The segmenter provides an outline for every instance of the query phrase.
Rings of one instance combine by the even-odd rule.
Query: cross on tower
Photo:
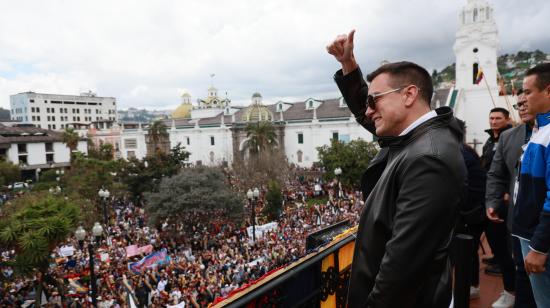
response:
[[[468,142],[468,145],[472,145],[473,149],[477,152],[477,146],[483,144],[483,143],[478,140],[477,139],[476,137],[475,139],[474,137],[473,142]]]

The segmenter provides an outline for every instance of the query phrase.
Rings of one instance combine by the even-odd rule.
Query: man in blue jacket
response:
[[[536,116],[536,123],[530,140],[522,156],[519,180],[519,188],[517,192],[514,213],[513,235],[520,239],[526,272],[529,274],[536,303],[540,307],[550,307],[550,266],[548,256],[550,248],[550,151],[549,147],[550,139],[550,63],[545,63],[536,66],[527,71],[523,84],[524,95],[527,101],[527,112]]]

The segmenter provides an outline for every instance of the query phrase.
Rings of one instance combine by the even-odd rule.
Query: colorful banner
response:
[[[125,248],[126,250],[126,254],[127,258],[142,254],[149,254],[153,251],[153,247],[152,245],[148,245],[140,247],[139,247],[136,245],[130,245]]]
[[[145,257],[139,261],[128,264],[128,268],[135,273],[138,274],[144,269],[161,265],[169,263],[170,259],[165,248],[164,247],[161,251],[153,253]]]

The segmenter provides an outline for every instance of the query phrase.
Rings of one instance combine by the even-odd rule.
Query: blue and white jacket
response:
[[[550,248],[550,150],[549,146],[550,142],[550,112],[543,114],[539,114],[536,118],[538,131],[534,131],[522,157],[519,179],[519,188],[514,209],[514,215],[513,234],[518,237],[529,240],[531,249],[546,254]]]

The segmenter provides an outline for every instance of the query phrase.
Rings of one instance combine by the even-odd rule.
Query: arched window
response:
[[[214,154],[215,156],[214,152],[211,151],[209,154],[210,163],[211,161],[213,164],[214,160]]]
[[[298,163],[301,163],[303,160],[303,152],[300,150],[298,150],[297,153],[297,159]]]
[[[473,15],[473,22],[476,22],[477,21],[478,13],[478,9],[476,8],[474,8]]]

